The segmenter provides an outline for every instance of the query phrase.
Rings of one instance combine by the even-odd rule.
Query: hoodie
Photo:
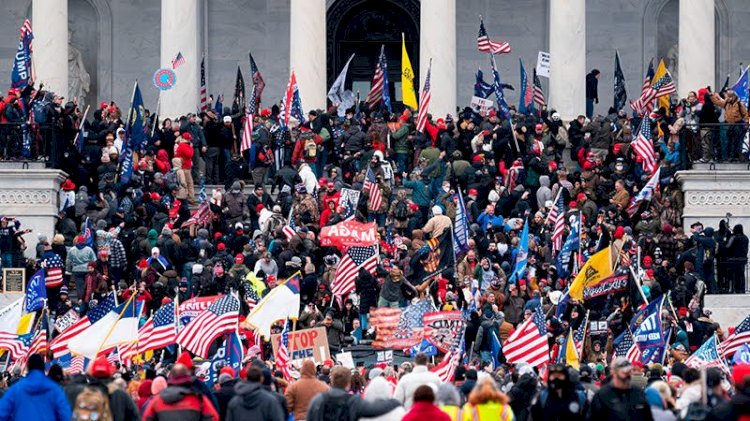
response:
[[[235,387],[236,395],[229,403],[226,416],[226,421],[252,421],[257,420],[280,421],[284,421],[284,413],[276,398],[259,383],[252,382],[240,382]]]
[[[162,391],[149,402],[144,411],[143,416],[144,421],[160,420],[161,421],[183,421],[193,419],[209,420],[218,421],[219,417],[214,405],[208,397],[189,388],[179,385],[171,385]]]
[[[305,360],[302,365],[300,372],[301,376],[299,380],[291,384],[287,389],[285,395],[290,410],[294,415],[295,420],[305,419],[309,405],[313,398],[318,394],[328,392],[329,386],[316,378],[316,372],[315,363],[311,360]]]
[[[550,188],[549,189],[550,181],[549,176],[543,175],[539,177],[540,188],[537,191],[536,196],[538,209],[544,208],[546,200],[553,200],[552,192]]]
[[[66,421],[71,419],[72,413],[70,406],[62,389],[54,382],[45,376],[42,370],[31,370],[26,377],[15,384],[7,391],[0,401],[0,421],[20,420],[39,420]]]

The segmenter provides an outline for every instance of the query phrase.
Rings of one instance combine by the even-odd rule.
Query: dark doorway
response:
[[[387,59],[390,96],[394,104],[400,104],[401,58],[401,33],[405,38],[407,51],[415,74],[419,75],[419,28],[420,2],[416,0],[337,0],[327,11],[327,67],[328,85],[329,87],[353,52],[355,56],[349,68],[346,88],[351,89],[356,82],[371,82],[381,47],[384,46]],[[363,100],[367,93],[360,90],[361,97]]]

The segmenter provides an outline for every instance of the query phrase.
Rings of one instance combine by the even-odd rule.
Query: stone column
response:
[[[176,69],[176,84],[171,90],[160,92],[161,106],[160,114],[164,117],[175,118],[190,112],[196,112],[199,102],[200,67],[201,57],[200,43],[201,27],[199,20],[201,8],[201,0],[161,0],[161,53],[160,63],[161,67],[171,68],[171,62],[179,51],[184,57],[186,63]]]
[[[456,115],[457,97],[456,42],[456,0],[432,0],[428,3],[423,2],[420,12],[420,83],[416,98],[419,98],[426,76],[430,60],[432,58],[431,78],[430,82],[431,98],[429,106],[429,113],[433,115],[434,119],[443,118],[448,114]]]
[[[715,86],[716,82],[715,69],[715,11],[714,0],[680,0],[679,7],[679,48],[677,82],[679,98],[685,98],[689,91],[697,91],[700,87]]]
[[[290,66],[295,72],[304,112],[314,109],[326,109],[327,82],[326,31],[326,0],[291,0],[290,11]]]
[[[66,102],[68,95],[68,0],[33,0],[32,7],[32,28],[34,33],[33,50],[34,71],[36,75],[37,87],[40,82],[44,84],[45,90],[49,90],[66,97]]]
[[[557,110],[563,120],[568,121],[574,119],[579,115],[585,113],[585,105],[586,47],[586,0],[549,0],[549,36],[550,56],[549,101],[550,107]]]

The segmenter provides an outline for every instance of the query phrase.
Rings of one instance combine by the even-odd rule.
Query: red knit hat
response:
[[[192,136],[189,132],[185,132],[181,135],[183,139],[187,140],[192,141]]]
[[[222,251],[226,250],[226,245],[223,243],[218,243],[217,248],[218,251]]]
[[[617,226],[614,233],[614,238],[617,239],[622,239],[625,233],[624,227],[620,226]]]
[[[176,363],[184,364],[187,368],[192,370],[194,368],[193,361],[190,355],[187,351],[183,351],[180,355],[176,361]]]
[[[101,379],[105,378],[109,378],[115,373],[116,369],[107,359],[106,356],[101,356],[96,359],[91,365],[89,369],[89,375],[92,377]]]
[[[244,255],[242,254],[237,254],[235,257],[235,263],[238,264],[242,264],[244,261]]]
[[[77,244],[84,244],[86,241],[86,237],[82,235],[78,235],[77,237],[76,235],[75,242]]]

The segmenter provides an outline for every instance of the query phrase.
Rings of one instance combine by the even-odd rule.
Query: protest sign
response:
[[[288,332],[288,338],[289,342],[288,351],[290,360],[301,362],[302,360],[311,359],[317,364],[322,364],[325,360],[330,359],[330,354],[326,331],[322,326],[317,328],[307,329],[292,331]],[[281,334],[273,334],[271,338],[274,355],[276,355],[280,342]]]

